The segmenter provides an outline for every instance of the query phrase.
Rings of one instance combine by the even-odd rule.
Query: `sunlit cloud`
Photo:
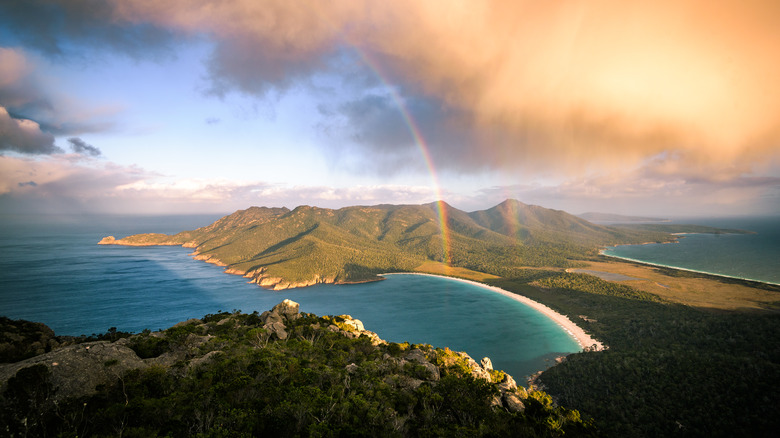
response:
[[[780,60],[774,53],[780,45],[780,3],[774,0],[629,2],[614,0],[552,2],[522,1],[412,1],[377,2],[346,0],[300,4],[283,0],[218,2],[206,0],[141,1],[37,0],[22,7],[0,5],[0,20],[21,45],[45,58],[77,62],[81,58],[115,52],[134,58],[172,59],[180,44],[205,41],[211,51],[203,61],[204,91],[221,99],[236,93],[267,102],[304,87],[319,113],[323,147],[334,169],[385,176],[438,171],[476,175],[490,171],[518,177],[505,187],[531,187],[520,194],[542,200],[543,193],[551,199],[617,201],[640,207],[641,197],[664,200],[669,208],[686,208],[685,198],[711,206],[730,200],[748,208],[775,198],[780,162]],[[19,49],[1,49],[0,120],[15,137],[2,143],[5,150],[43,154],[61,152],[51,135],[79,135],[101,129],[94,116],[67,116],[61,100],[34,88],[37,65]],[[174,196],[190,193],[194,202],[222,199],[253,200],[250,194],[267,193],[273,199],[272,186],[224,182],[198,183],[182,179],[168,188]],[[360,198],[341,189],[318,193],[308,186],[299,191],[303,203]],[[160,182],[132,180],[122,192],[165,196]],[[415,121],[425,143],[414,140],[406,116]],[[320,92],[322,82],[342,87],[348,92]],[[198,123],[223,127],[221,118],[205,116]],[[385,192],[383,200],[415,198],[411,191],[405,195]],[[427,169],[419,154],[429,153],[435,169]],[[294,197],[294,183],[286,183],[283,192]],[[454,199],[467,199],[464,193],[450,193]]]
[[[433,192],[429,186],[376,185],[344,187],[291,185],[279,183],[200,178],[177,178],[163,175],[136,167],[128,167],[78,154],[58,154],[36,158],[0,156],[0,205],[12,205],[15,209],[65,213],[77,211],[136,214],[140,211],[165,214],[178,213],[209,212],[226,213],[253,205],[264,206],[284,206],[291,208],[304,204],[335,208],[357,204],[372,205],[381,203],[418,204],[431,201]]]

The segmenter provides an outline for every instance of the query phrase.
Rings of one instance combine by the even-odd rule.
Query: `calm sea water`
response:
[[[627,245],[605,249],[604,254],[625,259],[737,278],[780,284],[780,217],[760,217],[758,218],[739,218],[719,219],[705,218],[688,220],[680,223],[691,223],[722,228],[748,230],[755,234],[687,234],[676,243],[666,244]]]
[[[144,329],[164,329],[180,321],[220,311],[261,312],[288,298],[300,303],[302,311],[320,315],[349,314],[363,321],[367,329],[377,332],[383,339],[399,342],[425,343],[467,352],[477,360],[488,355],[496,368],[505,370],[519,379],[550,366],[555,357],[580,350],[577,344],[559,327],[537,312],[511,299],[479,287],[450,279],[410,275],[394,275],[381,282],[344,286],[324,285],[279,292],[266,291],[238,276],[224,274],[220,267],[190,259],[189,250],[179,247],[125,247],[96,245],[106,235],[122,236],[144,232],[172,233],[209,224],[217,218],[206,216],[156,218],[86,217],[56,218],[2,218],[0,230],[0,316],[44,322],[61,335],[103,333],[113,326],[122,331],[138,332]]]

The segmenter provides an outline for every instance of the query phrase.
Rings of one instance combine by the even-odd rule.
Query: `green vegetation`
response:
[[[555,274],[543,277],[538,274],[534,284],[548,289],[563,289],[574,290],[583,292],[649,301],[662,301],[658,296],[645,292],[637,290],[629,286],[613,282],[603,280],[591,275],[586,274],[568,273]]]
[[[541,374],[538,380],[551,395],[532,391],[524,394],[524,423],[503,411],[494,419],[481,400],[491,397],[489,388],[468,378],[450,381],[448,375],[467,376],[468,363],[449,353],[419,347],[431,362],[445,369],[439,384],[404,389],[403,401],[389,402],[406,429],[387,429],[387,423],[372,423],[372,433],[388,434],[416,432],[420,435],[541,434],[588,433],[587,423],[580,423],[578,411],[594,419],[600,435],[620,437],[661,436],[770,436],[780,428],[780,397],[777,390],[780,374],[780,314],[768,312],[712,311],[672,303],[678,301],[703,305],[733,306],[751,302],[776,310],[775,286],[746,291],[755,285],[748,282],[724,279],[700,279],[701,275],[657,268],[669,276],[641,280],[644,291],[584,274],[565,273],[563,269],[605,262],[597,255],[600,247],[621,244],[674,241],[673,233],[744,232],[689,225],[649,224],[596,225],[565,213],[509,200],[491,209],[466,214],[445,204],[448,231],[445,243],[439,223],[438,205],[353,207],[335,210],[299,206],[296,210],[253,208],[237,212],[203,228],[170,236],[158,235],[130,236],[119,244],[176,244],[196,247],[200,258],[224,264],[234,273],[246,273],[264,286],[284,288],[326,281],[337,283],[370,280],[379,272],[420,271],[475,278],[524,295],[567,315],[610,348],[606,351],[577,354]],[[335,429],[295,429],[300,434],[347,434],[352,425],[345,410],[355,410],[370,418],[380,418],[381,409],[370,396],[360,392],[361,399],[376,409],[335,403],[332,412],[343,412]],[[168,338],[138,339],[130,343],[139,355],[155,357],[175,345],[173,331]],[[420,364],[408,363],[396,370],[407,379],[426,380],[430,371]],[[384,357],[399,358],[415,346],[389,344],[377,347]],[[464,411],[462,393],[478,403],[470,409],[494,423],[477,423]],[[258,345],[268,340],[263,328],[255,328],[250,337]],[[556,410],[550,397],[579,411]],[[252,419],[261,407],[253,406],[248,414],[240,408],[236,413]],[[386,390],[377,383],[366,390],[373,396]],[[539,427],[541,418],[527,416],[534,412],[543,413],[547,429]],[[341,320],[326,321],[347,331]],[[490,380],[503,378],[500,372],[488,373]],[[286,421],[303,421],[289,412]],[[264,424],[251,430],[274,431]],[[335,401],[333,393],[325,392],[329,404]],[[317,400],[321,393],[306,393],[310,399]],[[672,279],[676,276],[680,284],[663,285]],[[359,365],[376,360],[369,354]],[[299,406],[297,401],[285,401],[285,406]],[[442,409],[441,400],[454,403]],[[295,395],[301,388],[286,389]]]
[[[0,363],[14,362],[47,352],[61,344],[56,338],[54,332],[44,324],[20,320],[12,320],[4,316],[0,316]]]
[[[660,302],[647,294],[585,275],[533,272],[524,278],[496,280],[489,282],[543,303],[581,323],[586,330],[610,347],[604,352],[572,354],[562,363],[545,371],[537,381],[562,404],[577,409],[584,415],[593,417],[602,435],[619,437],[670,436],[771,436],[780,427],[780,395],[777,390],[780,374],[780,314],[765,312],[714,312],[676,304]]]
[[[7,381],[0,403],[0,420],[9,436],[122,436],[126,437],[317,436],[593,436],[597,435],[591,424],[582,420],[578,412],[554,405],[547,393],[521,388],[500,390],[498,383],[509,378],[499,370],[490,374],[499,381],[474,376],[475,368],[463,354],[422,345],[385,343],[354,329],[344,317],[317,317],[308,313],[284,316],[284,338],[264,321],[279,321],[265,314],[211,314],[198,321],[173,327],[163,332],[138,334],[120,342],[135,349],[155,352],[164,342],[165,350],[145,368],[131,370],[116,379],[115,384],[98,387],[93,395],[79,398],[55,399],[54,370],[43,363],[23,368]],[[522,408],[509,409],[501,405],[503,393],[516,398]],[[177,358],[171,365],[159,360],[172,354]],[[118,360],[104,361],[104,367],[119,367]]]
[[[183,245],[196,248],[198,258],[226,265],[230,272],[246,274],[262,285],[278,289],[324,282],[346,283],[373,280],[378,273],[411,271],[427,263],[447,261],[450,266],[505,277],[514,277],[522,267],[580,267],[581,261],[597,257],[599,247],[618,244],[673,240],[675,228],[645,229],[599,226],[563,212],[509,200],[488,210],[466,213],[445,204],[357,206],[334,210],[303,206],[291,210],[254,207],[231,214],[206,227],[173,235],[145,234],[102,242],[129,245]],[[446,243],[439,223],[439,207],[446,211],[447,238]]]

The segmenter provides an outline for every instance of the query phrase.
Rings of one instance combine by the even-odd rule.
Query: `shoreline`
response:
[[[379,273],[380,276],[393,275],[417,275],[437,277],[450,279],[474,285],[505,296],[521,303],[535,310],[554,322],[560,327],[573,339],[574,339],[583,351],[600,351],[609,348],[601,342],[588,335],[583,329],[572,321],[566,316],[555,311],[546,305],[530,299],[522,295],[513,293],[500,288],[475,281],[454,277],[433,274],[414,272]]]
[[[716,273],[669,265],[644,261],[605,253],[606,248],[599,251],[599,255],[623,261],[645,265],[649,266],[669,269],[682,271],[714,277],[720,280],[736,281],[750,283],[754,283],[759,285],[780,286],[780,283],[774,283],[769,281],[753,279],[749,278],[732,276],[724,274]]]

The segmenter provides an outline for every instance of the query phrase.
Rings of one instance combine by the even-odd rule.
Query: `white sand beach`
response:
[[[387,273],[380,276],[399,274],[421,275],[447,278],[462,282],[469,283],[492,291],[501,294],[524,304],[538,311],[553,321],[565,330],[580,346],[583,350],[594,351],[604,350],[605,346],[600,342],[596,340],[589,335],[580,327],[565,316],[540,303],[518,294],[512,293],[503,289],[475,281],[432,274],[420,273]]]

